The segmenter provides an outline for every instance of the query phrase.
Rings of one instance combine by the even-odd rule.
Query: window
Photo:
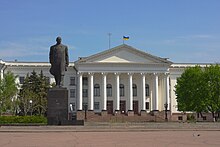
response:
[[[83,89],[83,97],[88,97],[88,89]]]
[[[25,77],[19,77],[19,80],[20,84],[24,84]]]
[[[133,96],[137,96],[137,85],[135,84],[133,84]]]
[[[112,96],[112,85],[111,84],[107,84],[107,96],[110,97]]]
[[[100,85],[99,84],[95,84],[94,87],[94,96],[100,96]]]
[[[76,90],[74,89],[70,89],[70,98],[75,98],[76,94]]]
[[[99,102],[94,102],[94,108],[95,110],[99,110],[100,109],[100,105]]]
[[[83,77],[82,82],[83,80],[83,85],[87,86],[88,84],[88,78],[87,77]]]
[[[76,83],[75,78],[76,77],[70,77],[70,84],[71,86],[75,85],[75,81]]]
[[[122,84],[120,84],[120,96],[124,96],[124,85]]]
[[[149,110],[149,102],[146,102],[146,110]]]
[[[149,90],[149,85],[147,84],[145,85],[145,89],[146,95],[144,96],[149,96],[150,95]]]
[[[178,120],[183,120],[183,117],[182,116],[178,116]]]

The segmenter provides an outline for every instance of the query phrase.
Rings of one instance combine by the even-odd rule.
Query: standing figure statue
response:
[[[61,87],[63,84],[63,80],[65,71],[67,71],[67,68],[69,64],[68,47],[65,45],[61,44],[62,39],[60,38],[62,37],[57,37],[56,40],[57,43],[54,45],[50,47],[49,59],[51,64],[50,72],[54,77],[56,82],[56,86],[59,87]]]

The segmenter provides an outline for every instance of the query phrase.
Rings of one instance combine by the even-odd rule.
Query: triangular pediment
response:
[[[89,63],[142,63],[146,64],[163,63],[170,64],[171,62],[163,58],[157,57],[142,51],[136,49],[130,46],[124,44],[111,49],[110,49],[94,55],[90,56],[86,58],[83,58],[77,61],[80,63],[80,62]]]

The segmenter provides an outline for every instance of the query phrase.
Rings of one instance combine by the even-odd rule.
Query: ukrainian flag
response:
[[[123,40],[129,40],[129,36],[123,36]]]

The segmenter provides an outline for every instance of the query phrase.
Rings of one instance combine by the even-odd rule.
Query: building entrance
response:
[[[113,114],[113,101],[107,101],[107,110],[108,114]]]
[[[120,110],[121,114],[125,114],[126,112],[126,101],[120,101]]]
[[[138,112],[138,101],[133,101],[133,108],[134,114],[138,114],[139,110]]]

